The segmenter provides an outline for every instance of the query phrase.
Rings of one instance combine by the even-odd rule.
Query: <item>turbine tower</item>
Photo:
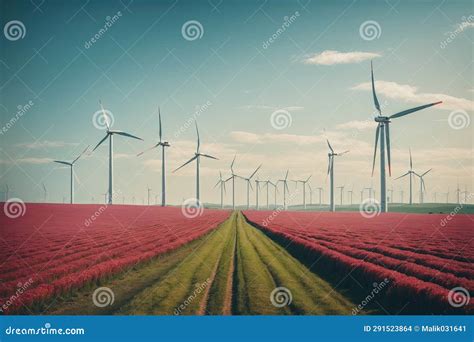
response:
[[[235,154],[232,162],[230,166],[231,174],[231,176],[227,179],[224,181],[226,182],[230,180],[232,180],[232,209],[235,210],[235,178],[238,177],[235,173],[233,167],[236,158]]]
[[[426,190],[426,189],[423,177],[431,171],[432,169],[427,170],[427,171],[420,175],[416,174],[420,179],[420,204],[423,204],[424,202],[424,193]]]
[[[391,176],[391,167],[390,144],[390,134],[389,125],[392,119],[398,118],[421,110],[441,103],[442,101],[432,103],[412,108],[387,116],[382,116],[382,111],[376,94],[373,70],[372,61],[371,64],[371,78],[373,101],[378,114],[374,119],[378,124],[376,131],[374,154],[373,158],[372,177],[374,172],[377,149],[378,142],[380,139],[380,179],[381,189],[380,194],[381,198],[380,203],[380,212],[387,212],[386,182],[385,167],[385,153],[387,154],[389,176]],[[385,152],[385,144],[386,144],[387,152]]]
[[[251,180],[261,167],[263,165],[259,165],[256,170],[248,177],[236,176],[238,177],[245,181],[247,184],[247,211],[250,207],[250,188],[252,188],[251,181]],[[258,198],[258,188],[257,191],[257,200]],[[258,203],[257,206],[258,208]]]
[[[146,152],[153,149],[157,148],[161,146],[162,150],[162,201],[161,205],[166,207],[166,183],[165,152],[165,148],[170,147],[170,146],[169,142],[165,141],[163,141],[162,136],[162,124],[161,117],[160,108],[158,108],[159,128],[159,142],[153,146],[146,150],[136,155],[140,156]]]
[[[200,198],[200,159],[202,157],[218,160],[219,159],[210,155],[201,153],[200,150],[200,138],[197,123],[195,120],[195,124],[197,136],[197,145],[195,155],[190,159],[182,165],[173,171],[173,173],[184,167],[186,165],[196,160],[196,195],[197,205],[199,206],[201,205]]]
[[[286,178],[277,181],[277,185],[280,182],[284,183],[283,184],[283,207],[285,211],[287,209],[286,202],[286,193],[289,192],[288,186],[287,183],[288,176],[289,170],[287,170],[285,177]]]
[[[276,209],[277,203],[277,194],[278,190],[277,188],[277,184],[274,183],[269,180],[265,181],[265,184],[267,192],[267,209],[269,209],[269,185],[273,186],[274,188],[274,206]]]
[[[328,140],[327,141],[328,146],[330,150],[328,154],[328,172],[327,172],[330,177],[330,211],[335,212],[334,191],[334,157],[336,156],[340,156],[350,151],[348,151],[348,150],[341,153],[335,153],[333,149]]]
[[[354,204],[353,203],[353,185],[350,191],[349,189],[348,192],[350,199],[350,205]]]
[[[53,162],[65,165],[66,165],[70,167],[70,203],[73,204],[74,202],[74,180],[75,176],[74,171],[74,165],[79,159],[89,148],[89,146],[87,146],[82,153],[71,162],[56,160]]]
[[[103,116],[106,127],[106,134],[104,138],[96,145],[92,152],[96,150],[105,140],[109,139],[109,176],[108,199],[108,204],[113,204],[113,135],[119,135],[139,140],[144,140],[127,132],[116,130],[111,130],[109,125],[108,118],[102,105],[101,101],[99,101]]]
[[[340,189],[340,204],[342,207],[343,203],[343,191],[345,187],[345,185],[343,185],[336,188]]]
[[[147,190],[147,204],[149,207],[150,203],[150,194],[152,190],[148,185]]]
[[[322,187],[318,187],[317,190],[319,190],[319,206],[322,206],[322,201],[323,189]]]
[[[412,157],[411,153],[411,149],[409,149],[410,161],[410,169],[404,174],[394,179],[397,180],[406,176],[409,175],[409,183],[410,187],[409,198],[409,204],[412,205],[413,203],[413,194],[412,190],[413,186],[413,175],[419,176],[414,172],[413,168]]]
[[[257,179],[255,180],[256,186],[256,210],[259,210],[259,193],[260,183],[264,183],[266,181],[261,181]]]

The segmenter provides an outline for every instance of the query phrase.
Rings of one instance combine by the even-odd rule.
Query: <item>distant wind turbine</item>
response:
[[[418,176],[414,170],[413,169],[413,164],[412,160],[411,149],[409,149],[410,161],[410,169],[404,174],[394,179],[396,180],[404,177],[408,175],[409,175],[409,183],[410,187],[409,198],[409,204],[412,205],[413,203],[413,179],[413,175]]]
[[[102,112],[106,126],[106,134],[104,138],[97,144],[93,150],[94,152],[105,140],[109,139],[109,176],[108,199],[108,204],[113,204],[113,135],[119,135],[139,140],[144,140],[127,132],[116,130],[111,130],[109,122],[101,101],[99,102]]]
[[[195,120],[195,124],[197,136],[197,146],[196,151],[194,156],[182,165],[173,171],[174,172],[178,171],[178,170],[195,160],[196,160],[196,199],[198,203],[196,204],[200,205],[200,178],[199,174],[200,170],[200,158],[203,157],[212,159],[216,160],[219,159],[210,155],[201,153],[200,150],[200,138],[197,123]]]
[[[226,190],[225,186],[226,180],[223,180],[221,171],[219,171],[219,179],[214,188],[218,186],[220,186],[220,204],[221,210],[223,207],[223,202],[224,194]]]
[[[380,178],[381,186],[380,197],[381,195],[380,212],[387,212],[386,191],[385,158],[385,143],[387,146],[387,153],[389,176],[391,176],[391,167],[390,144],[390,132],[389,128],[390,120],[410,114],[435,105],[442,103],[442,101],[432,103],[416,107],[399,112],[389,116],[382,116],[382,111],[376,94],[373,70],[372,61],[371,64],[371,78],[373,101],[378,114],[374,119],[378,124],[376,131],[374,154],[373,158],[372,177],[374,172],[378,141],[380,140]]]
[[[286,211],[287,208],[286,201],[286,193],[289,192],[288,186],[287,183],[288,176],[289,170],[287,170],[286,174],[284,179],[278,180],[277,183],[281,182],[283,185],[283,207]]]
[[[336,188],[340,189],[340,204],[342,207],[343,203],[343,191],[345,187],[345,185],[343,185]]]
[[[318,187],[317,190],[319,190],[319,206],[323,205],[322,204],[323,197],[322,199],[322,197],[324,189],[322,187]]]
[[[166,175],[165,160],[166,162],[165,155],[165,149],[170,146],[169,142],[165,141],[163,141],[162,136],[162,124],[161,117],[160,108],[158,108],[159,130],[159,139],[158,143],[146,150],[136,155],[140,156],[146,152],[159,147],[161,146],[162,150],[162,192],[162,199],[161,197],[162,202],[161,204],[162,206],[166,206]]]
[[[46,187],[44,183],[42,183],[43,193],[43,202],[46,202],[47,198],[47,191]]]
[[[70,167],[70,203],[73,204],[74,202],[74,180],[75,176],[74,171],[74,165],[77,161],[89,148],[89,146],[87,146],[82,153],[71,162],[56,160],[53,162],[65,165],[66,165]]]
[[[152,190],[150,187],[147,187],[147,204],[149,207],[150,203],[150,194]]]
[[[420,204],[423,204],[424,202],[424,193],[426,190],[426,189],[423,177],[431,171],[432,169],[427,170],[427,171],[420,175],[416,174],[420,179]]]
[[[277,194],[278,190],[277,188],[277,184],[274,183],[269,180],[265,181],[265,182],[267,198],[267,209],[269,209],[269,187],[270,185],[274,187],[274,205],[276,209],[277,201]]]
[[[252,187],[251,182],[251,180],[261,167],[263,165],[261,165],[256,168],[256,169],[249,177],[245,177],[239,176],[238,177],[245,181],[247,184],[247,209],[251,208],[250,207],[250,188]]]
[[[296,186],[299,182],[300,183],[303,185],[303,206],[305,210],[306,208],[306,186],[308,182],[312,176],[311,174],[307,179],[303,180],[294,180],[292,181],[296,183]]]
[[[255,180],[256,186],[256,210],[259,210],[259,193],[260,183],[264,183],[266,181],[261,181],[258,179]]]
[[[328,154],[328,172],[327,172],[330,177],[330,211],[335,211],[334,192],[334,157],[336,156],[340,156],[350,151],[348,151],[348,150],[341,153],[335,153],[333,149],[328,140],[327,141],[328,146],[330,150]]]
[[[225,180],[226,182],[230,180],[232,180],[232,209],[235,210],[235,178],[238,177],[235,173],[233,168],[234,162],[235,164],[236,155],[234,155],[234,157],[230,166],[231,174],[231,176],[227,179]]]

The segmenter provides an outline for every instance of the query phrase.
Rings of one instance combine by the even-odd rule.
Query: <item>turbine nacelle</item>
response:
[[[389,117],[385,116],[384,116],[378,115],[380,116],[377,116],[373,119],[377,122],[384,123],[389,123],[391,122]]]

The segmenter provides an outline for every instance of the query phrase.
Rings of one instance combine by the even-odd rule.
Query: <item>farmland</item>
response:
[[[450,290],[457,287],[462,287],[473,293],[474,289],[474,272],[472,268],[474,260],[473,248],[474,229],[471,215],[460,215],[450,216],[448,220],[446,215],[430,215],[391,213],[369,218],[357,213],[333,213],[246,211],[245,214],[248,219],[289,250],[293,255],[307,264],[316,273],[327,276],[337,283],[357,290],[362,294],[370,290],[375,282],[386,280],[388,284],[380,301],[384,307],[400,310],[404,313],[416,313],[429,314],[473,312],[473,298],[467,305],[456,307],[449,304]]]
[[[180,208],[161,208],[155,207],[78,205],[70,206],[47,204],[28,204],[25,216],[12,219],[2,215],[0,223],[1,227],[0,272],[2,279],[0,287],[0,301],[3,303],[15,293],[20,284],[28,284],[28,289],[21,295],[21,299],[11,304],[7,309],[14,310],[18,307],[39,306],[53,296],[57,296],[94,282],[99,281],[124,269],[171,251],[204,235],[215,228],[230,215],[228,211],[219,211],[207,210],[196,218],[188,218],[183,215]]]

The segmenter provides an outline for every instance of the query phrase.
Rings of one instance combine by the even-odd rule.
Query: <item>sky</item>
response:
[[[411,147],[415,172],[433,169],[425,178],[427,190],[424,201],[445,200],[448,190],[450,203],[454,201],[456,187],[473,192],[473,65],[474,13],[471,1],[201,1],[34,1],[1,1],[0,19],[4,29],[0,41],[0,191],[27,202],[61,202],[69,199],[69,171],[52,160],[73,160],[90,144],[89,150],[75,165],[75,202],[80,203],[103,202],[108,183],[108,147],[106,143],[90,152],[105,134],[103,121],[98,113],[100,99],[109,114],[113,129],[123,130],[145,139],[141,141],[118,136],[114,138],[114,187],[120,203],[146,203],[147,188],[151,188],[152,204],[161,191],[161,155],[158,149],[135,156],[158,142],[158,106],[161,110],[164,138],[172,145],[167,150],[167,195],[169,203],[176,204],[195,196],[195,165],[191,164],[176,172],[171,172],[192,157],[196,147],[195,120],[200,130],[202,152],[215,156],[220,160],[201,159],[201,201],[219,203],[219,189],[214,187],[221,171],[227,178],[232,158],[236,155],[235,172],[248,177],[258,165],[263,165],[255,177],[277,181],[289,170],[289,179],[305,179],[311,175],[311,188],[325,188],[324,199],[327,203],[327,138],[336,151],[351,151],[335,160],[335,184],[354,191],[354,201],[359,201],[361,188],[372,186],[379,190],[379,155],[373,178],[371,174],[375,132],[375,110],[370,89],[370,61],[373,61],[377,92],[384,116],[423,104],[439,101],[444,103],[395,120],[391,123],[392,175],[387,181],[396,201],[400,201],[400,190],[408,198],[407,178],[394,180],[408,170]],[[237,180],[236,197],[239,204],[246,203],[245,182]],[[230,201],[231,187],[227,184],[226,203]],[[417,199],[419,183],[416,179],[414,195]],[[295,202],[301,201],[301,193],[295,195]]]

